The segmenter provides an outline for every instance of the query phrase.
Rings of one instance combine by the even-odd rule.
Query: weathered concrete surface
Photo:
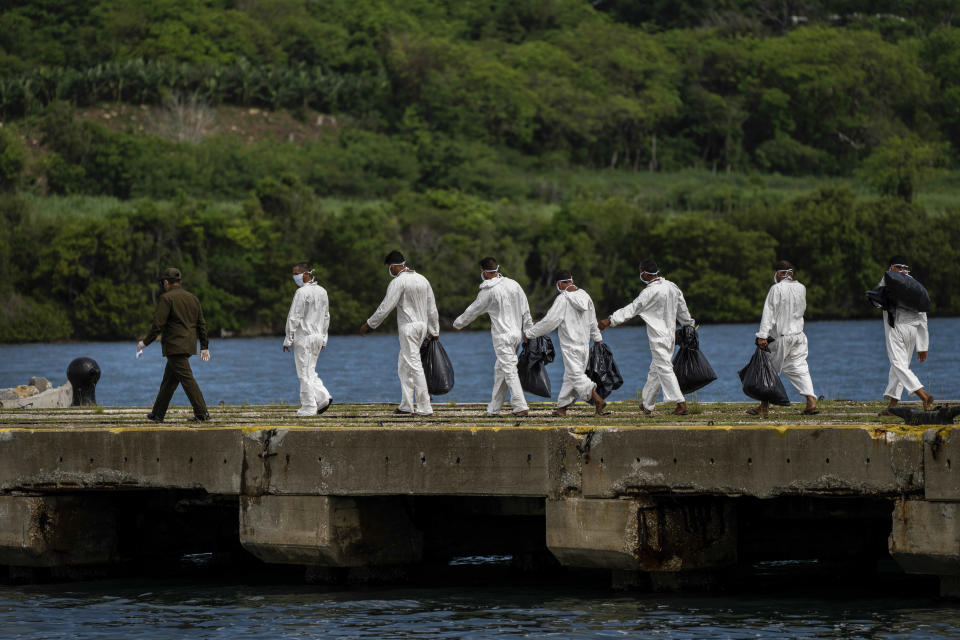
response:
[[[900,499],[896,503],[893,515],[893,526],[889,542],[889,549],[892,556],[904,570],[910,573],[937,575],[960,575],[960,502],[932,502],[916,499]]]
[[[298,427],[256,428],[151,426],[147,427],[10,428],[0,431],[0,491],[120,487],[204,489],[207,493],[260,495],[468,495],[608,498],[636,494],[705,494],[765,497],[808,493],[894,495],[924,492],[933,499],[948,499],[960,488],[952,470],[952,445],[946,440],[937,448],[921,439],[925,430],[842,427],[479,427]],[[924,485],[925,465],[934,473],[930,485]]]
[[[236,495],[239,491],[242,458],[240,429],[218,428],[172,429],[163,427],[121,427],[110,429],[9,429],[0,431],[0,492],[19,490],[45,491],[112,488],[169,488],[202,489],[209,493]]]
[[[53,567],[109,563],[117,557],[117,533],[115,508],[106,497],[50,496],[8,496],[0,496],[0,564],[40,567]]]
[[[286,428],[247,432],[244,439],[244,492],[248,495],[367,495],[436,494],[540,496],[555,498],[564,495],[604,498],[644,493],[743,495],[762,497],[811,493],[899,495],[923,490],[923,447],[921,430],[899,432],[866,428],[772,427],[648,427],[578,428],[511,427],[374,429],[364,428],[314,429]]]
[[[960,502],[960,470],[955,469],[960,462],[960,429],[955,433],[954,427],[944,427],[927,430],[924,435],[924,458],[923,465],[925,478],[924,489],[924,494],[927,500],[940,500]]]
[[[349,498],[329,496],[260,496],[241,498],[240,517],[240,539],[245,548],[263,560],[272,563],[351,567],[415,563],[422,559],[422,536],[413,526],[402,504],[394,498]]]
[[[804,426],[851,426],[893,429],[904,426],[898,417],[876,415],[885,405],[880,402],[823,401],[820,405],[820,413],[812,416],[800,415],[797,405],[789,408],[773,407],[768,417],[752,416],[745,412],[751,403],[690,403],[689,415],[675,416],[665,404],[651,416],[642,416],[637,402],[610,402],[604,416],[595,416],[591,406],[579,402],[563,417],[553,416],[554,403],[530,402],[530,415],[520,420],[511,415],[507,407],[500,416],[488,416],[484,403],[434,403],[434,414],[428,417],[394,415],[395,404],[378,403],[356,404],[336,404],[321,416],[296,417],[296,408],[288,405],[226,406],[210,407],[212,426],[285,426],[329,428],[344,427],[381,427],[386,429],[416,427],[489,427],[524,426],[565,427],[708,426],[712,425],[785,427]],[[5,409],[0,414],[0,427],[34,426],[55,428],[111,426],[153,426],[144,418],[149,408],[127,407],[88,407],[46,411]],[[193,414],[189,407],[171,407],[166,416],[166,425],[172,427],[189,427],[185,420]]]
[[[141,409],[94,409],[0,412],[0,496],[12,499],[21,491],[39,498],[70,498],[66,506],[108,499],[119,490],[172,490],[156,503],[171,512],[184,508],[183,490],[198,510],[213,513],[201,498],[210,496],[218,518],[239,508],[238,519],[227,519],[247,549],[269,562],[335,567],[394,566],[420,561],[426,543],[444,533],[434,523],[444,516],[441,500],[525,500],[520,520],[527,541],[535,539],[542,552],[544,539],[560,561],[570,566],[601,567],[631,575],[639,570],[677,585],[693,575],[737,562],[737,520],[747,512],[770,527],[785,522],[744,504],[813,496],[861,498],[888,505],[900,497],[903,526],[891,536],[890,551],[911,570],[950,576],[960,564],[960,546],[953,534],[937,537],[932,532],[953,531],[960,483],[954,476],[952,430],[878,424],[648,424],[626,405],[614,405],[615,416],[550,418],[546,407],[538,405],[531,421],[477,417],[483,406],[437,405],[436,419],[391,418],[388,406],[334,406],[339,415],[296,421],[290,408],[213,408],[214,423],[201,426],[145,423]],[[44,563],[61,552],[60,562],[73,562],[69,546],[77,545],[77,563],[111,554],[64,531],[46,531],[23,503],[11,502],[0,542],[0,564]],[[857,514],[852,518],[874,533],[881,555],[890,520]],[[70,516],[70,508],[61,507],[57,526],[98,532],[100,524]],[[194,513],[178,530],[191,531],[208,526],[208,520]],[[867,412],[857,404],[841,419]],[[137,530],[125,515],[123,531]],[[422,508],[411,515],[403,506],[411,504]],[[546,502],[545,514],[531,507]],[[492,508],[486,520],[500,518]]]
[[[853,427],[655,427],[635,429],[593,429],[582,468],[584,497],[611,497],[636,492],[703,493],[765,497],[788,494],[818,492],[828,493],[899,494],[923,490],[923,451],[920,432],[906,430],[902,433]]]
[[[727,500],[695,498],[675,499],[568,499],[547,501],[547,546],[562,564],[567,566],[605,568],[630,571],[673,572],[733,565],[737,558],[736,516],[732,503]]]
[[[434,428],[412,427],[387,429],[369,428],[341,428],[337,429],[287,428],[247,432],[243,438],[245,463],[243,485],[245,495],[401,495],[405,494],[450,495],[545,496],[553,492],[555,475],[564,473],[559,444],[565,432],[539,428]]]
[[[31,384],[23,388],[33,391],[27,395],[18,394],[15,389],[0,389],[0,407],[7,409],[50,409],[70,407],[72,400],[72,385],[68,382],[59,387],[52,387],[46,379],[42,378],[36,379],[31,377]]]

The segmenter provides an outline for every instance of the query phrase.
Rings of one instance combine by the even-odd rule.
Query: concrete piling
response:
[[[41,568],[105,567],[203,550],[215,553],[247,553],[265,563],[302,566],[308,581],[401,580],[419,567],[469,555],[505,555],[533,566],[607,571],[613,586],[664,590],[712,588],[738,566],[768,559],[815,559],[865,568],[891,558],[906,572],[940,577],[942,593],[960,597],[960,478],[953,462],[960,459],[952,429],[864,424],[682,426],[635,424],[456,425],[423,421],[387,426],[361,416],[354,424],[284,423],[272,425],[252,408],[199,427],[133,424],[126,414],[87,414],[86,424],[69,427],[70,413],[51,411],[41,420],[4,415],[0,430],[0,561],[9,576],[24,580]]]

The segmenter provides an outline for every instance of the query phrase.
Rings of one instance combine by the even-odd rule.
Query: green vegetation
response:
[[[639,292],[638,260],[652,255],[684,290],[695,317],[706,322],[755,321],[777,257],[791,259],[808,288],[809,318],[844,318],[870,315],[862,293],[877,283],[890,253],[906,253],[933,296],[933,313],[960,314],[960,287],[951,273],[959,252],[960,16],[950,1],[694,0],[652,2],[560,0],[325,0],[176,0],[13,0],[0,9],[0,294],[0,341],[131,338],[145,331],[160,270],[175,263],[203,302],[212,331],[279,332],[293,288],[288,273],[292,262],[312,258],[331,297],[333,331],[353,331],[377,305],[387,281],[381,262],[385,252],[398,247],[433,282],[442,316],[452,320],[475,295],[478,257],[493,255],[528,289],[536,313],[550,304],[553,273],[569,267],[604,313],[619,307]]]
[[[703,322],[756,320],[777,255],[788,255],[799,265],[798,276],[808,287],[808,317],[862,317],[872,313],[862,293],[878,281],[892,252],[909,254],[933,296],[936,313],[960,313],[953,266],[960,260],[960,226],[957,214],[930,214],[917,205],[894,199],[857,199],[848,187],[828,187],[776,204],[731,209],[728,213],[658,211],[622,198],[574,199],[551,208],[507,201],[493,202],[457,191],[403,192],[381,203],[337,204],[336,212],[329,211],[310,188],[290,176],[263,179],[238,211],[237,205],[182,198],[165,202],[142,200],[120,202],[105,214],[95,200],[88,215],[67,217],[39,211],[48,201],[9,195],[0,198],[0,215],[11,232],[0,240],[1,281],[19,285],[0,337],[9,341],[82,337],[102,339],[137,336],[150,321],[156,278],[171,263],[184,270],[187,287],[201,297],[211,329],[251,333],[280,332],[294,287],[289,276],[291,264],[302,256],[316,256],[318,279],[330,292],[333,329],[348,332],[357,329],[377,305],[388,281],[381,258],[390,247],[403,247],[412,265],[432,279],[441,315],[452,321],[475,296],[478,277],[477,256],[496,254],[507,274],[524,284],[536,312],[544,312],[553,297],[551,274],[569,266],[604,314],[628,302],[640,289],[636,257],[655,254],[669,277],[682,285],[694,316]]]

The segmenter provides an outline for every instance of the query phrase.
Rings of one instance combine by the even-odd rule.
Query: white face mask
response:
[[[492,270],[482,270],[481,273],[481,280],[482,282],[486,280],[485,274],[490,273],[495,274],[495,278],[500,276],[499,271],[499,267],[496,268],[498,269]]]
[[[659,278],[658,272],[651,273],[645,271],[641,271],[641,280],[645,287]],[[648,280],[642,276],[653,276]]]
[[[785,270],[783,271],[775,271],[773,278],[774,285],[781,281],[789,279],[792,280],[793,270]],[[778,279],[777,275],[782,274],[780,273],[784,274],[782,278]]]
[[[568,284],[563,287],[560,286],[560,284],[556,285],[558,292],[562,293],[568,290],[570,286],[574,285],[572,280],[570,281],[563,281],[561,282],[566,282],[570,283]]]
[[[293,279],[299,288],[300,287],[304,286],[303,273],[293,274]]]
[[[393,265],[394,266],[404,266],[405,268],[405,261],[401,263],[396,263],[389,265],[388,266],[388,273],[389,273],[391,277],[396,278],[399,274],[406,270],[406,269],[402,270],[395,274],[392,270]]]

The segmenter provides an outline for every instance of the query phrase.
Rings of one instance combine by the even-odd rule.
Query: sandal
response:
[[[757,407],[753,407],[746,410],[746,414],[756,416],[767,417],[769,412],[763,411]]]
[[[813,408],[815,409],[805,409],[801,411],[802,416],[803,415],[816,415],[820,413],[819,409]]]

